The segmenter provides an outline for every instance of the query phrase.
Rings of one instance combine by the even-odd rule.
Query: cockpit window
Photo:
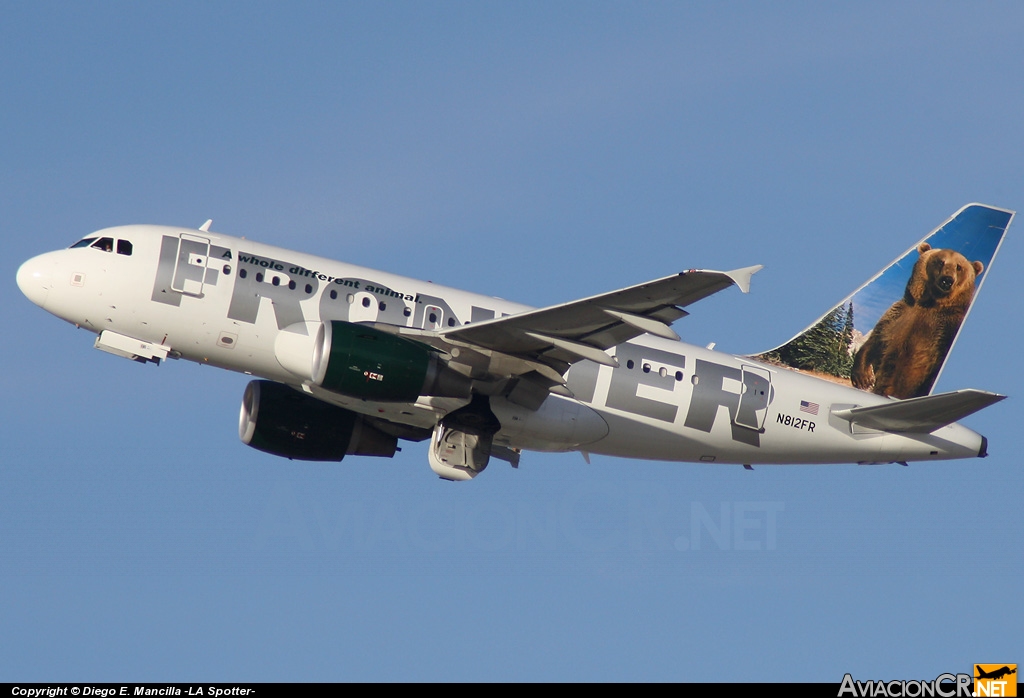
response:
[[[131,241],[119,239],[117,242],[117,254],[131,256],[133,247]]]
[[[72,245],[69,249],[81,248],[89,246],[97,238],[93,237],[88,237],[79,241]]]
[[[114,242],[113,238],[107,237],[103,237],[96,241],[92,246],[94,248],[100,249],[106,252],[112,252],[113,250]]]

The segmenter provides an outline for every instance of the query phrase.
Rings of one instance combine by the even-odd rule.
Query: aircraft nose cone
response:
[[[17,284],[24,295],[37,306],[44,307],[53,281],[53,264],[51,259],[47,259],[45,255],[32,258],[21,265],[17,273]]]

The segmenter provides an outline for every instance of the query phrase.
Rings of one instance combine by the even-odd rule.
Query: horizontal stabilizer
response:
[[[957,391],[890,402],[886,404],[838,410],[832,413],[838,417],[860,426],[883,431],[901,433],[930,433],[942,427],[957,421],[1005,398],[1006,396],[974,389],[965,389]]]

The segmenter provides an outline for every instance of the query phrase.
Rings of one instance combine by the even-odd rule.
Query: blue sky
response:
[[[22,297],[13,281],[19,262],[110,225],[144,222],[196,226],[213,217],[215,230],[537,305],[562,302],[695,267],[728,269],[764,263],[749,296],[729,291],[703,302],[674,327],[687,341],[750,354],[783,343],[969,201],[1021,207],[1024,8],[1015,3],[704,3],[4,3],[0,34],[0,242],[6,281],[0,416],[0,681],[256,680],[811,680],[929,678],[979,662],[1020,662],[1022,559],[1020,435],[1020,231],[1013,226],[936,389],[975,387],[1007,393],[1011,398],[964,421],[990,438],[989,459],[903,467],[733,467],[526,454],[517,472],[498,461],[472,483],[453,486],[430,473],[423,444],[407,446],[394,460],[352,458],[336,465],[289,463],[246,448],[237,439],[237,413],[246,377],[179,362],[143,367],[91,349],[92,337],[51,317]]]

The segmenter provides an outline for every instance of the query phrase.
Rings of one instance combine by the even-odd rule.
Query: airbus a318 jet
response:
[[[756,355],[731,355],[684,343],[670,326],[703,298],[736,285],[745,294],[759,265],[725,272],[693,269],[603,294],[540,309],[305,254],[211,231],[209,221],[198,229],[134,224],[100,230],[64,249],[35,256],[18,269],[17,282],[24,295],[51,314],[95,334],[95,348],[142,363],[182,359],[252,375],[242,399],[238,433],[246,445],[293,460],[340,461],[347,455],[393,457],[400,440],[429,441],[428,460],[433,471],[448,481],[473,479],[494,457],[518,466],[522,450],[565,451],[667,461],[726,464],[902,463],[987,456],[987,439],[956,421],[1005,397],[973,388],[937,394],[931,392],[1012,220],[1013,211],[970,203],[789,342]]]

